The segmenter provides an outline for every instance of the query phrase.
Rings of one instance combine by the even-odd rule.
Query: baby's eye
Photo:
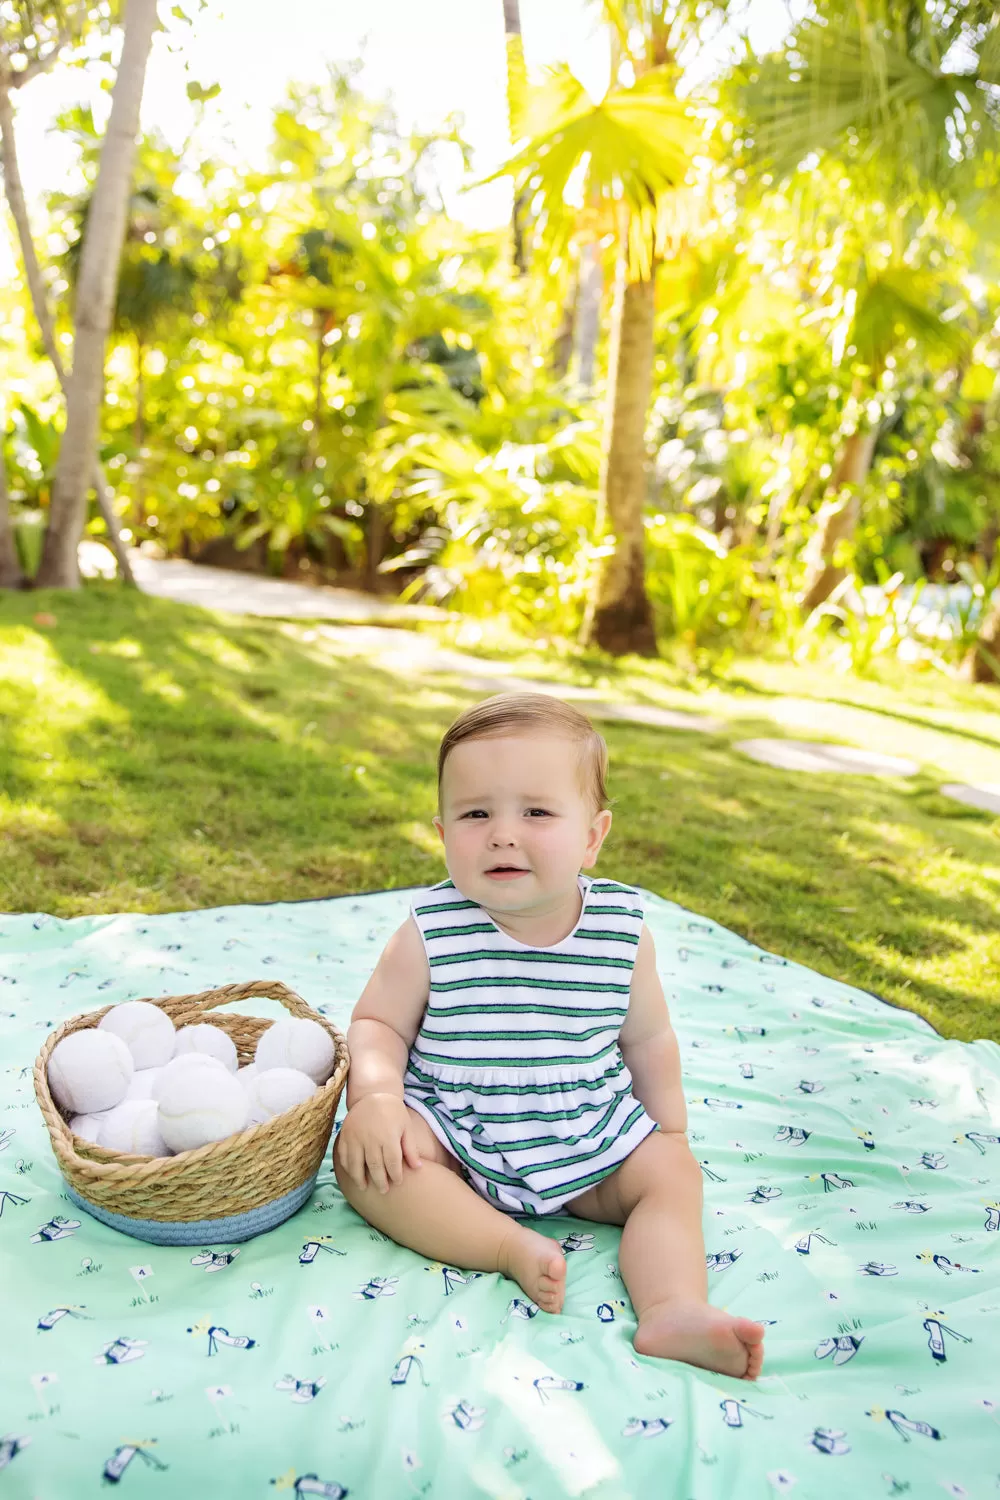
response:
[[[540,808],[530,808],[528,811],[529,816],[539,815],[541,817],[546,818],[550,816],[550,814],[547,810]]]
[[[461,819],[485,817],[487,816],[485,810],[481,809],[472,809],[461,815]]]

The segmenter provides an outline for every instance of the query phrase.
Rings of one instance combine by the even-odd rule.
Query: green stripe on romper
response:
[[[531,1137],[522,1139],[488,1143],[481,1140],[470,1130],[475,1139],[477,1151],[506,1155],[517,1152],[528,1152],[544,1147],[567,1144],[566,1139],[557,1135]],[[604,1129],[626,1096],[622,1094],[614,1099],[604,1112],[600,1120],[581,1136],[573,1138],[577,1143],[585,1141]],[[542,1171],[556,1163],[538,1163],[533,1171]],[[457,1123],[467,1111],[463,1112],[451,1115]],[[589,1160],[595,1154],[592,1152],[582,1159]],[[477,1121],[482,1122],[483,1116],[476,1115]],[[601,1149],[608,1149],[606,1140]],[[575,1160],[581,1159],[578,1155]]]
[[[469,923],[470,924],[426,930],[426,939],[440,939],[476,933],[488,933],[497,931],[493,924]],[[595,940],[617,941],[634,945],[638,945],[639,937],[633,934],[598,928],[579,928],[570,936]],[[543,953],[547,951],[544,947],[528,951]],[[586,961],[586,957],[581,955],[581,961]]]
[[[632,957],[565,954],[535,950],[529,954],[511,953],[494,949],[480,949],[454,953],[445,954],[429,958],[430,968],[486,960],[499,964],[537,964],[572,965],[585,969],[596,968],[615,968],[632,970],[634,961]]]
[[[522,1180],[499,1172],[471,1156],[450,1130],[446,1121],[435,1115],[438,1123],[446,1135],[456,1157],[485,1180],[516,1188],[524,1185]],[[569,1189],[571,1196],[609,1173],[621,1161],[617,1161],[610,1166],[582,1178],[541,1191],[531,1190],[540,1198],[549,1198],[557,1196]],[[561,1162],[545,1163],[538,1168],[540,1172],[581,1164],[578,1156]],[[643,1109],[639,1105],[622,1128],[620,1134],[624,1134]],[[603,1153],[598,1150],[588,1155],[584,1160],[592,1162]]]
[[[492,1181],[515,1188],[520,1185],[520,1179],[506,1175],[486,1166],[476,1159],[470,1156],[466,1149],[453,1135],[446,1121],[435,1115],[438,1124],[447,1136],[453,1152],[460,1161],[483,1177]]]
[[[459,1120],[470,1114],[485,1124],[498,1123],[519,1123],[527,1121],[542,1123],[552,1120],[572,1121],[585,1114],[592,1113],[595,1106],[591,1103],[584,1103],[571,1110],[548,1110],[540,1109],[532,1112],[510,1113],[485,1113],[473,1106],[465,1106],[460,1109],[454,1109],[450,1111],[452,1119]],[[624,1096],[624,1092],[618,1095],[619,1099]]]
[[[505,1068],[522,1068],[526,1066],[525,1059],[501,1059],[489,1056],[484,1059],[466,1058],[457,1059],[453,1056],[436,1054],[414,1047],[418,1055],[428,1062],[440,1065],[456,1065],[460,1063],[464,1066],[486,1063],[491,1069],[498,1070]],[[532,1057],[527,1060],[527,1064],[538,1067],[579,1065],[581,1060],[579,1054]],[[618,1048],[616,1041],[584,1059],[591,1062],[596,1061]]]
[[[527,1041],[550,1042],[585,1042],[606,1034],[609,1028],[606,1022],[586,1030],[576,1031],[545,1030],[541,1029],[517,1031],[508,1029],[498,1030],[477,1029],[464,1031],[452,1030],[437,1032],[432,1029],[422,1033],[427,1037],[436,1041],[473,1042],[495,1041],[500,1042],[522,1042]]]
[[[436,912],[479,909],[477,903],[465,900],[459,900],[454,902],[442,903],[435,903],[431,905],[414,908],[415,913],[421,915],[430,915]]]
[[[588,983],[580,981],[537,979],[526,976],[522,978],[505,978],[492,980],[486,977],[448,982],[430,982],[430,992],[445,993],[455,990],[489,987],[496,988],[523,988],[528,987],[576,992],[581,991],[595,993],[629,995],[631,986],[609,983]]]
[[[535,1189],[536,1196],[545,1199],[563,1196],[569,1190],[571,1196],[598,1181],[619,1166],[632,1151],[628,1151],[616,1161],[602,1169],[583,1178],[561,1183],[545,1189]],[[625,1135],[642,1113],[642,1106],[638,1106],[635,1112],[621,1128],[615,1139],[616,1144]],[[574,1159],[568,1159],[565,1165],[574,1166]],[[549,1167],[563,1164],[546,1164],[545,1171]],[[658,1127],[654,1123],[649,1134]]]
[[[557,1083],[537,1083],[521,1085],[503,1083],[494,1085],[474,1084],[476,1093],[482,1095],[564,1094],[569,1089],[597,1089],[605,1087],[625,1069],[623,1059],[596,1079],[575,1081],[571,1084]],[[418,1082],[430,1090],[453,1093],[467,1091],[470,1080],[459,1081],[445,1080],[423,1071],[413,1063],[412,1054],[407,1066],[407,1072],[413,1075]],[[461,1065],[477,1067],[476,1059],[461,1059]],[[455,1059],[448,1059],[448,1064],[457,1066]]]
[[[627,1007],[619,1005],[598,1008],[594,1007],[536,1005],[528,1004],[509,1004],[504,1001],[492,1003],[486,1001],[476,1005],[435,1006],[429,1003],[424,1016],[435,1016],[450,1017],[466,1014],[487,1015],[493,1013],[501,1015],[516,1014],[530,1014],[575,1016],[579,1015],[617,1017],[623,1017]]]

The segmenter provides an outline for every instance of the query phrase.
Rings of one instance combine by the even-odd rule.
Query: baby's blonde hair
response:
[[[606,784],[608,768],[607,744],[585,715],[569,704],[542,693],[505,693],[493,696],[475,705],[460,715],[447,730],[440,744],[438,759],[438,792],[439,808],[443,771],[448,755],[461,742],[476,739],[492,738],[519,732],[546,732],[566,738],[579,747],[581,782],[584,792],[592,798],[595,811],[605,810],[608,803]]]

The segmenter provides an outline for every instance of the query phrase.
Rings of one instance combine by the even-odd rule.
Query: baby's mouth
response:
[[[526,868],[507,864],[498,864],[486,870],[486,874],[492,876],[508,876],[529,873]]]

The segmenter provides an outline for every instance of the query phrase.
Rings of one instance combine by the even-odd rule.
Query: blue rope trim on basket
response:
[[[163,1245],[204,1245],[241,1242],[273,1229],[303,1206],[313,1191],[318,1172],[292,1191],[268,1203],[241,1214],[196,1221],[157,1221],[134,1218],[111,1212],[93,1204],[78,1193],[69,1183],[65,1183],[66,1194],[75,1205],[107,1226],[141,1240]]]

